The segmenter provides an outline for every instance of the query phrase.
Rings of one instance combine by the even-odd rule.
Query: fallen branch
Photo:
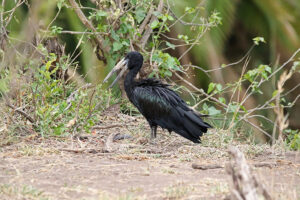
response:
[[[277,166],[277,163],[275,162],[265,163],[267,162],[264,162],[260,163],[254,163],[253,166],[257,168],[261,167],[265,167],[272,168]]]
[[[217,164],[208,164],[210,165],[204,164],[205,165],[201,164],[193,163],[192,166],[193,169],[197,169],[204,170],[212,169],[225,168],[224,166]],[[274,162],[269,162],[271,163],[265,162],[259,163],[259,162],[257,163],[251,163],[250,165],[257,168],[264,167],[272,168],[278,166],[278,163]]]
[[[101,126],[95,126],[91,128],[93,129],[108,129],[117,127],[121,127],[124,125],[120,124],[111,124],[113,125]]]
[[[193,163],[192,166],[193,169],[207,170],[208,169],[216,169],[223,168],[225,167],[217,164],[205,165],[204,165]]]
[[[25,112],[21,110],[18,108],[17,108],[8,102],[6,102],[6,105],[11,108],[16,112],[22,115],[23,116],[34,125],[35,125],[35,120]]]
[[[74,149],[62,148],[57,150],[62,151],[63,151],[75,153],[95,153],[93,154],[98,153],[110,153],[103,148],[99,149]]]

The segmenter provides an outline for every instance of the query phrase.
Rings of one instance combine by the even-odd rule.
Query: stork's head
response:
[[[130,52],[126,55],[125,60],[127,60],[127,66],[129,70],[130,70],[137,67],[140,68],[143,63],[143,57],[140,53],[136,51],[131,51],[133,52]]]
[[[117,77],[109,87],[112,87],[121,77],[125,72],[127,69],[131,70],[135,69],[138,70],[142,67],[143,61],[143,57],[140,53],[136,51],[131,51],[133,52],[129,52],[125,57],[126,58],[121,59],[116,65],[105,78],[103,81],[103,82],[107,82],[108,79],[112,76],[114,72],[121,70]]]

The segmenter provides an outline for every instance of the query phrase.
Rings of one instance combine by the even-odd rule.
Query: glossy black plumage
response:
[[[129,71],[125,78],[124,84],[125,90],[129,99],[147,120],[151,128],[151,138],[156,137],[156,130],[158,126],[168,130],[169,132],[173,131],[186,138],[196,143],[200,143],[200,136],[208,130],[211,126],[202,120],[200,114],[190,109],[186,103],[179,97],[177,93],[170,89],[168,85],[161,82],[155,79],[146,79],[139,81],[135,81],[134,79],[143,64],[143,58],[141,54],[137,52],[130,52],[125,58]]]

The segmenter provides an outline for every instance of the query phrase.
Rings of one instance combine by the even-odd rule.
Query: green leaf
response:
[[[210,23],[214,25],[222,24],[222,18],[220,17],[220,13],[215,11],[214,11],[211,16],[210,16],[208,20],[209,22]]]
[[[225,98],[221,97],[219,97],[219,101],[224,104],[226,104],[226,102]]]
[[[65,0],[57,0],[57,6],[59,10],[64,6],[65,2]]]
[[[156,20],[152,22],[150,26],[153,30],[154,29],[158,27],[159,23],[159,22],[160,21]]]
[[[100,23],[99,23],[97,27],[97,30],[100,32],[107,32],[108,25],[104,25]],[[120,26],[120,28],[121,28],[121,27]]]
[[[208,91],[207,92],[208,94],[212,92],[215,87],[215,83],[210,83],[208,87]]]
[[[221,84],[217,84],[216,87],[216,88],[219,92],[222,91],[222,85]]]
[[[231,104],[231,102],[228,106],[228,112],[229,112],[233,113],[238,111],[239,105],[235,104]]]
[[[272,97],[274,97],[278,94],[278,90],[276,90],[272,93]]]
[[[130,0],[130,2],[132,5],[136,5],[137,4],[137,0]]]
[[[168,15],[168,20],[173,21],[174,21],[174,18],[170,15]]]
[[[118,35],[118,33],[117,35],[113,29],[111,32],[111,34],[112,38],[116,41],[119,41],[120,39]]]
[[[114,42],[113,45],[113,50],[114,52],[119,50],[124,46],[122,44],[118,42]]]
[[[140,7],[136,9],[135,13],[135,17],[138,23],[140,23],[145,18],[146,14],[146,12],[144,8],[142,7]]]
[[[190,7],[186,7],[185,9],[185,13],[186,12],[190,14],[194,13],[195,12],[195,8]]]
[[[98,10],[96,16],[99,17],[99,18],[108,16],[107,12],[106,12],[102,10]]]
[[[160,18],[164,21],[163,22],[167,21],[167,19],[168,19],[166,15],[164,15]]]
[[[208,114],[208,110],[209,108],[207,104],[205,102],[202,106],[203,110],[205,114]]]
[[[175,45],[168,42],[166,42],[166,45],[172,49],[175,49]]]
[[[293,63],[292,70],[292,71],[296,71],[298,68],[300,73],[300,61],[296,61]]]
[[[166,70],[164,74],[167,76],[171,77],[172,76],[172,72],[170,70]]]
[[[56,26],[52,26],[51,29],[51,34],[56,35],[56,34],[60,34],[63,29],[63,28]]]
[[[270,73],[272,73],[272,71],[271,67],[270,67],[267,65],[265,65],[265,70]]]
[[[130,45],[129,41],[124,40],[123,42],[122,40],[122,45],[126,46],[130,46]]]
[[[217,115],[221,113],[221,111],[216,109],[214,106],[212,106],[208,108],[208,114],[211,115]]]
[[[7,82],[8,81],[4,79],[0,79],[0,93],[3,92],[4,92],[8,91]]]
[[[260,42],[266,43],[265,39],[262,37],[257,37],[253,38],[253,40],[255,45],[259,45]]]
[[[156,73],[155,71],[152,71],[149,75],[148,77],[151,78],[153,78]]]
[[[157,17],[158,17],[162,14],[158,11],[154,11],[153,14],[154,15]]]
[[[245,113],[248,113],[248,111],[242,104],[240,107],[244,112],[245,110]]]

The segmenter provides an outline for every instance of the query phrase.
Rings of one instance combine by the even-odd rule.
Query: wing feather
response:
[[[133,91],[133,97],[132,102],[145,117],[150,124],[155,124],[167,129],[170,131],[173,131],[194,142],[199,142],[199,137],[211,127],[208,123],[206,123],[201,119],[201,115],[190,108],[188,106],[180,97],[177,93],[169,88],[167,84],[164,84],[157,80],[153,79],[145,79],[137,84]]]

